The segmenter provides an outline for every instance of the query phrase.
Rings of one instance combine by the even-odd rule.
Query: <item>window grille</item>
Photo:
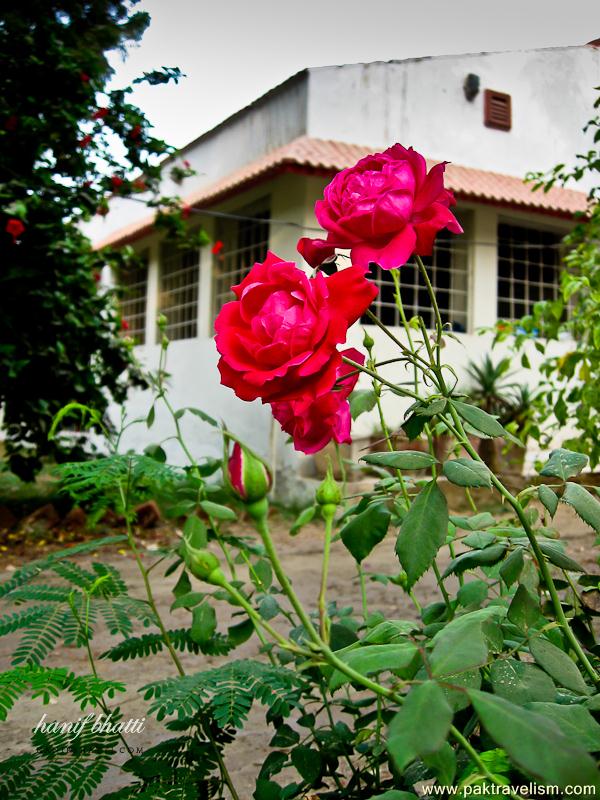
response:
[[[466,246],[454,238],[450,232],[442,230],[436,238],[433,254],[422,259],[427,268],[429,277],[435,291],[443,322],[451,323],[453,331],[466,332],[468,328],[468,263]],[[435,328],[434,314],[424,280],[416,264],[410,261],[398,270],[400,281],[402,301],[407,319],[420,314],[428,328]],[[377,267],[371,267],[371,273],[380,290],[372,305],[371,309],[384,324],[394,326],[401,325],[400,315],[394,300],[394,284],[390,272]],[[363,318],[363,323],[368,324],[368,318]]]
[[[172,340],[195,338],[197,333],[199,271],[199,248],[194,248],[187,250],[180,249],[173,245],[165,245],[162,250],[162,255],[160,269],[160,282],[159,311],[167,317],[166,335]]]
[[[499,318],[514,320],[531,313],[535,303],[542,300],[555,300],[559,295],[559,269],[561,258],[562,236],[554,232],[502,223],[498,227],[498,298],[497,313]]]
[[[147,294],[148,276],[148,260],[146,255],[140,264],[120,271],[118,284],[121,290],[120,308],[122,317],[127,324],[127,328],[123,333],[134,338],[137,344],[145,344],[145,338]]]
[[[269,247],[270,225],[270,210],[265,200],[248,208],[235,211],[239,215],[249,218],[241,220],[220,220],[215,239],[224,242],[220,252],[213,256],[214,291],[214,315],[216,316],[222,306],[234,298],[231,292],[231,286],[238,284],[256,262],[264,261]]]

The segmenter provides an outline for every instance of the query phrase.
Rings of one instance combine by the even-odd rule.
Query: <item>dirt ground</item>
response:
[[[275,536],[285,568],[301,598],[309,608],[314,608],[320,574],[322,531],[319,526],[309,526],[293,539],[287,533],[287,527],[280,523]],[[254,708],[244,729],[226,750],[225,757],[242,800],[251,800],[255,777],[264,759],[273,730],[263,725],[262,707]],[[31,730],[46,713],[46,720],[76,721],[83,713],[66,699],[58,699],[45,707],[40,700],[20,700],[0,729],[0,747],[4,758],[28,749]],[[108,660],[98,660],[99,676],[125,682],[129,690],[119,700],[125,718],[143,718],[146,706],[137,690],[141,685],[175,674],[174,667],[165,653],[145,659],[113,663]],[[337,600],[339,606],[353,605],[357,610],[360,604],[354,564],[341,543],[337,541],[332,548],[329,598]],[[568,543],[569,554],[592,571],[598,571],[593,550],[594,536],[568,507],[561,507],[555,519],[555,526]],[[396,586],[370,582],[368,586],[369,609],[397,618],[414,618],[414,612],[404,593]],[[171,628],[189,625],[189,613],[182,609],[169,614],[175,577],[163,578],[159,568],[154,575],[153,584],[158,606]],[[391,535],[373,551],[365,565],[365,570],[393,574],[398,571],[398,563],[393,550],[395,537]],[[134,597],[144,597],[143,584],[132,556],[114,551],[107,557],[120,571]],[[77,673],[90,673],[84,650],[64,647],[47,660],[48,666],[65,666]],[[127,736],[131,747],[145,749],[157,743],[165,734],[164,727],[151,717],[145,719],[143,731]],[[216,665],[220,659],[186,653],[181,656],[186,671],[194,672]],[[422,605],[438,599],[437,589],[429,572],[417,585],[415,593]],[[19,637],[11,634],[0,639],[0,670],[10,669],[10,657]],[[109,773],[96,797],[121,786],[128,781],[116,767]],[[95,655],[102,653],[118,640],[102,631],[92,640]],[[257,656],[257,643],[255,637],[231,654],[230,659]],[[217,613],[223,628],[230,618],[229,605],[223,604]],[[0,580],[7,580],[15,567],[7,557],[0,575]],[[143,557],[148,564],[157,557],[147,551]],[[0,613],[7,613],[10,608],[0,606]],[[441,567],[448,560],[440,558]],[[80,559],[83,566],[89,557]]]

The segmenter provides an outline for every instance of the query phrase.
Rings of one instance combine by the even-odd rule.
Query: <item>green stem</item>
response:
[[[432,563],[432,567],[436,580],[441,592],[448,610],[449,619],[452,619],[454,615],[454,610],[452,606],[450,598],[446,589],[440,572],[437,563],[434,558]]]
[[[383,385],[387,386],[393,393],[403,397],[409,397],[416,400],[422,399],[416,394],[408,389],[402,388],[381,377],[378,373],[342,355],[342,361],[363,373],[369,375]]]
[[[307,657],[312,654],[308,651],[298,647],[284,637],[259,615],[243,595],[224,578],[218,585],[227,591],[235,601],[239,605],[244,609],[255,626],[264,628],[275,641],[283,648]],[[261,639],[265,644],[267,642]]]
[[[330,551],[333,523],[333,514],[328,513],[325,517],[325,531],[320,590],[318,602],[321,638],[327,643],[329,642],[329,634],[330,626],[327,611],[326,595],[330,555]]]
[[[366,588],[365,577],[363,569],[361,564],[357,562],[357,571],[359,579],[360,588],[361,592],[361,601],[363,618],[366,624],[368,616],[368,606]]]
[[[453,724],[450,729],[451,735],[469,756],[479,770],[481,774],[494,784],[500,786],[505,785],[490,771],[477,752],[459,730]],[[518,800],[523,800],[522,796],[510,789],[510,796]]]

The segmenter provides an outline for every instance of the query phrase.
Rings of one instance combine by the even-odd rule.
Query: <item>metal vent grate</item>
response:
[[[484,95],[484,122],[485,126],[496,129],[506,131],[510,131],[512,124],[511,95],[488,89],[486,89]]]

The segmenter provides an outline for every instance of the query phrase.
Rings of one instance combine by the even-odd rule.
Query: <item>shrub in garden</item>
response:
[[[101,419],[111,401],[124,402],[129,385],[141,384],[129,343],[122,335],[128,320],[122,320],[113,294],[100,287],[100,272],[107,264],[122,272],[139,264],[131,248],[94,250],[81,225],[95,216],[108,214],[108,199],[115,195],[159,209],[158,223],[181,240],[188,230],[177,201],[160,195],[161,158],[174,151],[153,135],[149,121],[130,100],[131,88],[108,87],[113,73],[108,54],[139,40],[150,21],[148,13],[134,10],[135,3],[124,0],[34,0],[24,3],[3,2],[0,30],[0,59],[3,64],[0,97],[0,279],[2,287],[0,322],[0,405],[3,415],[3,439],[10,468],[24,480],[32,480],[44,457],[60,459],[81,457],[86,441],[77,436],[75,424],[67,437],[48,439],[53,416],[71,400],[93,406]],[[180,79],[182,73],[174,67],[149,72],[135,82],[157,84]],[[197,229],[193,236],[196,246],[201,240]],[[175,166],[181,178],[190,173]]]
[[[347,383],[363,372],[372,382],[370,403],[377,408],[389,450],[363,457],[379,476],[373,488],[356,502],[329,474],[290,532],[297,533],[311,518],[323,526],[323,556],[318,595],[309,607],[301,602],[281,560],[269,524],[269,466],[225,428],[223,461],[197,460],[181,434],[180,419],[186,413],[217,429],[219,424],[197,408],[173,409],[165,389],[165,339],[158,373],[152,379],[156,404],[164,403],[172,415],[174,434],[189,462],[183,469],[167,465],[159,447],[152,457],[118,453],[118,437],[108,437],[113,449],[104,459],[62,466],[63,489],[80,503],[111,505],[128,523],[125,535],[142,575],[146,596],[133,598],[114,567],[100,560],[84,570],[66,551],[22,567],[0,589],[16,608],[0,620],[1,632],[24,630],[10,669],[0,677],[0,707],[5,718],[19,695],[70,693],[83,709],[117,710],[122,684],[103,679],[103,660],[150,659],[159,651],[170,654],[171,674],[140,687],[149,715],[165,723],[165,740],[126,761],[129,785],[104,797],[184,798],[229,797],[241,799],[227,746],[244,725],[253,702],[265,707],[265,727],[273,727],[269,753],[256,773],[255,800],[319,797],[376,800],[411,800],[426,786],[463,793],[531,794],[531,784],[568,792],[571,786],[600,788],[599,660],[594,611],[585,596],[600,583],[567,554],[552,521],[561,502],[570,505],[586,524],[600,532],[600,502],[577,478],[586,465],[586,456],[563,449],[551,452],[540,471],[542,481],[513,494],[480,458],[472,438],[512,439],[497,418],[456,393],[454,371],[441,357],[446,330],[409,226],[431,222],[422,252],[428,250],[453,198],[442,186],[443,166],[427,177],[421,156],[397,146],[342,173],[339,209],[350,201],[365,211],[348,216],[353,247],[368,246],[370,261],[400,237],[413,242],[416,259],[427,286],[437,323],[434,331],[407,326],[403,341],[381,326],[397,345],[397,364],[410,366],[413,382],[397,384],[381,375],[371,337],[365,337],[363,355],[342,350],[348,326],[365,312],[375,293],[364,264],[325,276],[318,271],[311,275],[271,255],[234,290],[236,299],[222,310],[216,326],[222,378],[243,398],[268,401],[299,449],[309,450],[320,439],[346,440]],[[118,745],[129,746],[126,733],[87,734],[83,741],[37,731],[32,750],[0,763],[0,791],[13,797],[101,796],[101,782]],[[149,495],[169,504],[174,515],[186,517],[181,540],[147,567],[131,524],[134,504]],[[397,559],[383,579],[406,613],[390,619],[369,604],[365,559],[387,537],[394,537]],[[357,608],[339,608],[328,588],[332,537],[339,536],[357,571]],[[431,449],[395,451],[380,402],[384,391],[410,403],[403,427],[411,440],[425,434]],[[44,665],[44,660],[62,641],[86,648],[90,671],[84,676]],[[176,629],[158,611],[153,590],[156,580],[173,582],[174,607],[190,610],[190,625]],[[464,489],[470,512],[451,516],[441,486],[442,478]],[[506,507],[500,518],[477,508],[470,492],[487,487]],[[438,599],[422,607],[414,589],[429,571],[438,583]],[[455,444],[442,463],[434,455],[432,431],[441,424]],[[104,623],[116,639],[105,653],[95,651],[93,632]],[[235,658],[235,647],[255,635],[261,652],[257,658]],[[218,621],[224,604],[236,611],[235,623],[226,628]],[[244,510],[243,536],[223,529]],[[228,655],[219,666],[207,668],[202,655]],[[323,417],[310,412],[332,397]],[[100,548],[102,541],[78,546],[79,551]],[[405,320],[399,289],[395,294],[401,319]],[[392,273],[399,288],[402,263]],[[46,571],[64,582],[45,582]],[[377,178],[383,163],[387,181]]]

